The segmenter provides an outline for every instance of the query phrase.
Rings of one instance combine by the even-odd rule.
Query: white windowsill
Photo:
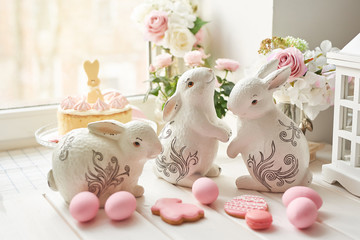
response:
[[[4,110],[0,110],[0,151],[5,150],[20,148],[37,145],[34,134],[36,130],[44,126],[52,123],[56,123],[56,114],[58,105],[51,105],[47,106],[41,106],[26,108]],[[131,96],[133,97],[128,97],[129,103],[141,109],[149,120],[154,120],[154,103],[155,98],[150,97],[147,102],[143,103],[143,96]]]

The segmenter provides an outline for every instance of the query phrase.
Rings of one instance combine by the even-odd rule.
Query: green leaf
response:
[[[227,102],[221,94],[222,93],[215,90],[214,93],[214,104],[217,116],[220,118],[224,117],[226,113],[227,109],[226,107],[227,103]]]
[[[321,75],[322,71],[322,69],[321,69],[317,71],[316,70],[315,74]]]
[[[194,27],[190,29],[189,29],[194,35],[200,30],[202,26],[208,23],[207,21],[204,21],[198,17],[197,17],[194,23]]]
[[[205,58],[207,59],[204,59],[204,67],[211,68],[211,64],[209,58]],[[200,48],[201,48],[200,44],[199,47]]]
[[[171,81],[171,84],[176,88],[177,83],[179,78],[180,78],[181,75],[175,75]]]
[[[164,88],[166,89],[164,89],[167,96],[168,97],[170,97],[174,94],[175,90],[171,85],[169,85]]]
[[[223,89],[223,92],[225,96],[229,96],[235,84],[232,82],[226,82],[222,84],[220,88]]]
[[[217,76],[216,76],[218,83],[221,84],[223,83],[223,79],[221,77]]]
[[[150,89],[149,94],[156,96],[158,96],[160,90],[160,86],[158,86],[154,89]]]
[[[164,76],[160,76],[159,78],[158,76],[159,81],[166,85],[170,84],[170,79]]]
[[[161,80],[157,77],[153,77],[155,78],[150,78],[150,82],[153,83],[159,83],[160,81]]]

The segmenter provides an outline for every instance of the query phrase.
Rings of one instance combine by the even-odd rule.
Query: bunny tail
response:
[[[47,177],[48,181],[48,185],[50,188],[51,189],[54,191],[58,191],[53,175],[53,171],[51,169],[48,173]]]

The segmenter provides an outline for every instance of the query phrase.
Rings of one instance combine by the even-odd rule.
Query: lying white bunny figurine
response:
[[[82,128],[73,130],[64,136],[55,149],[53,153],[52,168],[48,175],[48,182],[51,189],[59,192],[68,204],[77,193],[84,191],[88,191],[92,192],[98,196],[100,201],[100,206],[103,207],[106,200],[111,194],[121,190],[130,192],[136,197],[142,196],[144,191],[143,187],[137,184],[144,165],[147,159],[154,158],[161,152],[162,147],[154,130],[144,121],[134,121],[124,124],[114,120],[105,120],[87,124],[89,128]]]
[[[218,140],[226,143],[231,135],[231,130],[222,120],[218,119],[215,111],[213,98],[214,94],[215,78],[213,71],[207,68],[197,68],[186,71],[178,80],[176,92],[167,102],[164,108],[163,117],[167,123],[160,134],[159,138],[163,146],[163,152],[156,158],[156,164],[155,173],[160,177],[171,183],[187,187],[192,187],[193,182],[197,179],[204,176],[213,177],[220,175],[220,168],[213,164],[218,148]]]
[[[288,78],[290,74],[290,68],[288,67],[277,70],[278,60],[273,60],[262,67],[256,75],[239,81],[233,89],[229,97],[228,106],[229,110],[238,116],[238,123],[237,136],[228,146],[227,153],[229,157],[235,158],[240,152],[251,176],[240,176],[236,181],[237,187],[243,189],[249,189],[261,191],[282,192],[293,186],[300,185],[307,185],[311,183],[312,175],[308,169],[309,159],[309,155],[308,142],[300,129],[296,127],[294,122],[290,119],[277,108],[273,100],[273,93],[275,89],[283,84]]]

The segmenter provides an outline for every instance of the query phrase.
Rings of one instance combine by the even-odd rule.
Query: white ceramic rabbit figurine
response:
[[[52,168],[48,175],[48,182],[51,189],[59,192],[68,204],[77,193],[84,191],[89,191],[95,193],[99,198],[101,207],[103,207],[106,200],[112,193],[122,190],[130,192],[136,197],[142,196],[144,191],[143,187],[138,185],[138,179],[142,172],[145,163],[147,159],[154,158],[161,152],[162,147],[155,132],[148,123],[141,121],[134,121],[124,124],[114,120],[105,120],[87,124],[89,128],[82,128],[73,130],[64,136],[55,149],[53,153]]]
[[[288,67],[277,70],[278,60],[272,60],[262,67],[254,77],[250,77],[239,81],[233,89],[230,95],[228,103],[228,107],[238,118],[237,135],[229,145],[227,151],[228,157],[235,158],[240,152],[251,176],[240,176],[236,181],[237,187],[243,189],[249,189],[261,191],[282,192],[293,186],[300,185],[307,185],[311,183],[312,175],[308,169],[309,159],[309,155],[308,142],[300,129],[296,126],[294,122],[279,110],[276,106],[273,100],[273,94],[274,90],[285,82],[288,78],[290,74],[290,68]]]
[[[163,152],[157,157],[156,162],[155,173],[160,177],[171,183],[187,187],[192,187],[193,182],[197,179],[204,176],[213,177],[220,175],[220,168],[213,163],[215,157],[218,149],[218,140],[226,143],[231,135],[231,129],[221,120],[217,116],[215,111],[213,98],[214,94],[215,78],[213,71],[208,68],[196,68],[186,71],[178,80],[176,92],[167,102],[164,108],[163,117],[167,123],[160,134],[159,138],[163,146]]]

